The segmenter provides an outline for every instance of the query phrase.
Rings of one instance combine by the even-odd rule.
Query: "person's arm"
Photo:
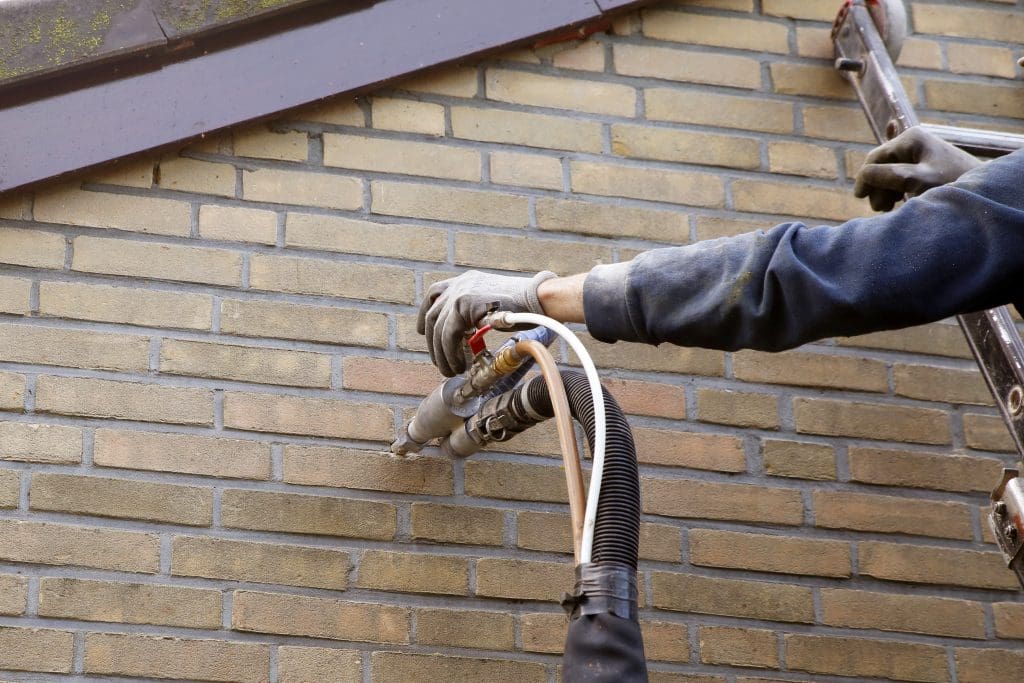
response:
[[[958,313],[985,309],[1021,299],[1024,284],[1024,150],[980,166],[952,184],[933,189],[886,215],[852,220],[839,227],[810,227],[797,223],[782,224],[766,231],[641,254],[630,262],[596,267],[589,273],[584,286],[584,312],[589,332],[599,339],[674,344],[731,350],[742,348],[781,350],[825,337],[851,335],[930,322]]]

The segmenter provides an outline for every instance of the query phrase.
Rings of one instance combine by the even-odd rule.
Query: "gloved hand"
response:
[[[463,346],[466,332],[474,327],[495,303],[501,311],[543,313],[537,294],[539,284],[557,275],[549,271],[543,271],[532,277],[501,276],[477,271],[469,271],[456,277],[436,283],[429,288],[420,307],[417,323],[417,332],[425,335],[431,360],[445,376],[453,376],[466,370],[466,360]]]
[[[981,164],[978,159],[919,127],[913,127],[869,153],[863,166],[857,175],[854,191],[856,198],[869,197],[871,206],[875,211],[888,211],[906,195],[916,196],[929,189],[954,181],[966,172]]]

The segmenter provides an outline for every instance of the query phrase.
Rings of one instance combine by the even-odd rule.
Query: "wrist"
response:
[[[563,323],[576,322],[585,322],[583,307],[583,285],[587,275],[584,273],[568,277],[559,277],[548,279],[540,283],[537,289],[537,297],[545,315]]]

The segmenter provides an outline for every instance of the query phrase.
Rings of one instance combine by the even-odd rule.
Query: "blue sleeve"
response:
[[[675,344],[729,350],[744,349],[781,350],[826,337],[851,335],[910,326],[1023,300],[1024,288],[1024,150],[982,165],[951,184],[930,190],[888,214],[852,220],[837,227],[785,223],[767,230],[685,246],[651,250],[626,263],[598,266],[588,274],[584,288],[584,311],[588,330],[596,339]]]

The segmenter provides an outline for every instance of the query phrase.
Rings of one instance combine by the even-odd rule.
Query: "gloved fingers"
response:
[[[445,305],[445,300],[438,298],[433,304],[425,316],[423,333],[424,335],[431,361],[437,366],[437,359],[439,355],[439,348],[436,342],[436,334],[439,330],[438,320],[441,315]]]
[[[439,349],[434,358],[435,364],[444,375],[451,377],[466,370],[466,356],[463,346],[465,341],[466,323],[457,310],[451,310],[440,325],[440,330],[435,329],[435,350]]]
[[[865,164],[857,174],[854,191],[856,197],[866,197],[876,190],[887,190],[895,192],[908,193],[920,188],[923,180],[920,176],[929,173],[929,169],[920,164],[904,164],[891,163],[887,164]]]
[[[873,210],[880,212],[887,212],[893,209],[896,203],[902,200],[905,195],[901,192],[895,192],[887,190],[875,189],[870,192],[869,197],[870,204]]]
[[[865,164],[916,163],[920,161],[928,147],[937,144],[945,144],[936,136],[919,127],[915,126],[906,130],[901,134],[872,150],[866,157]]]
[[[451,283],[451,279],[438,282],[430,286],[425,294],[420,306],[417,319],[417,332],[422,335],[425,334],[429,335],[428,329],[426,325],[427,314],[437,300],[447,289]]]

